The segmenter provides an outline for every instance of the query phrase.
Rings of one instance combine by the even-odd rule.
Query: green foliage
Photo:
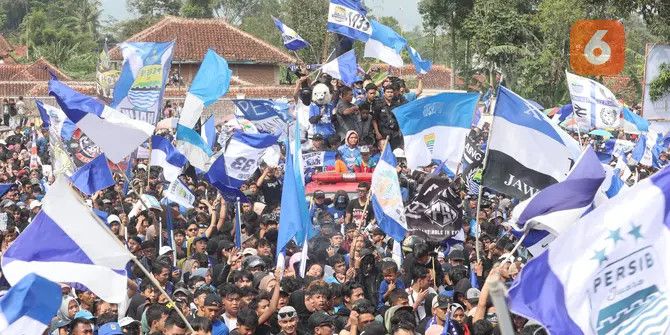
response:
[[[194,18],[211,18],[213,15],[213,0],[186,0],[181,8],[181,15],[185,17]]]
[[[311,47],[298,51],[298,55],[306,62],[319,63],[325,51],[326,56],[330,53],[334,37],[329,37],[330,42],[325,40],[327,35],[325,28],[327,24],[327,16],[329,0],[283,0],[281,3],[281,17],[284,23],[293,29],[312,45]],[[328,44],[324,47],[327,42]]]
[[[181,0],[127,0],[127,5],[130,11],[142,17],[161,17],[165,15],[179,15],[179,11],[182,5]]]
[[[241,24],[246,19],[258,18],[261,14],[265,14],[268,9],[268,5],[271,3],[275,3],[275,7],[270,9],[269,12],[273,13],[275,16],[278,15],[277,10],[279,7],[277,0],[214,0],[213,7],[217,16],[225,18],[229,22],[233,24]]]
[[[653,102],[661,98],[669,92],[670,92],[670,64],[665,63],[660,66],[660,72],[658,77],[653,80],[650,84],[650,88],[649,93]]]

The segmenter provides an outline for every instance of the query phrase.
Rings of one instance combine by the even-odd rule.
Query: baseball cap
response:
[[[395,148],[397,149],[394,149],[392,153],[393,153],[396,158],[406,158],[405,154],[403,149],[399,148]]]
[[[470,301],[474,300],[478,300],[481,294],[481,292],[479,289],[475,288],[471,288],[466,291],[466,299],[468,299]]]
[[[245,265],[245,268],[253,268],[259,266],[265,266],[265,262],[258,256],[250,256],[244,261]]]
[[[193,243],[197,243],[195,242],[201,241],[201,240],[206,242],[208,240],[207,236],[203,234],[203,235],[196,236],[193,241]]]
[[[333,318],[329,315],[322,311],[321,311],[313,313],[309,318],[308,321],[308,327],[311,331],[312,330],[316,327],[318,327],[324,325],[328,325],[332,326],[333,324]]]
[[[38,200],[32,200],[29,205],[29,207],[31,210],[37,207],[41,207],[42,205],[40,201]]]
[[[119,324],[120,323],[114,322],[110,322],[100,326],[100,327],[98,331],[98,335],[123,335],[123,333]]]
[[[442,309],[449,307],[449,299],[447,296],[439,295],[438,295],[433,298],[432,303],[432,308],[444,308]]]
[[[312,140],[314,141],[315,140],[324,140],[324,139],[323,135],[317,133],[312,136]]]
[[[449,259],[463,261],[464,259],[463,251],[461,250],[452,250],[449,254]]]
[[[210,307],[221,307],[222,303],[222,299],[220,295],[213,293],[211,293],[206,296],[205,300],[204,305]]]
[[[257,250],[253,248],[245,248],[242,253],[242,255],[247,256],[257,256]]]
[[[315,190],[313,194],[314,198],[323,198],[325,197],[325,193],[324,192],[320,190]]]
[[[135,320],[131,317],[126,317],[128,316],[121,318],[118,323],[120,325],[118,326],[124,327],[128,326],[134,323],[139,324],[139,321]]]
[[[278,312],[278,321],[290,319],[297,317],[297,312],[294,307],[290,306],[283,306]]]
[[[120,223],[120,218],[116,215],[112,214],[107,217],[107,223],[111,225],[114,222]],[[32,204],[31,202],[31,206],[32,208]]]
[[[367,146],[362,146],[360,149],[360,153],[363,154],[368,154],[370,153],[370,149],[369,146],[365,145]]]
[[[60,319],[56,321],[53,324],[51,329],[53,329],[53,330],[68,326],[71,322],[71,320],[64,319]]]
[[[75,315],[74,317],[75,319],[80,318],[84,318],[88,320],[92,320],[95,319],[91,312],[90,312],[86,310],[79,310]]]
[[[162,246],[159,250],[159,255],[163,255],[173,251],[173,249],[169,246]]]

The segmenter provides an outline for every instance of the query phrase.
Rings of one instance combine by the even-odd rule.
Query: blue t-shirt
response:
[[[212,324],[212,335],[227,335],[229,334],[229,330],[225,323],[223,321],[216,319]]]
[[[403,95],[407,102],[409,102],[413,101],[417,99],[417,94],[413,92],[409,91],[411,92],[404,93]]]
[[[321,106],[312,103],[310,106],[309,118],[313,118],[312,117],[320,115],[323,108],[324,112],[319,121],[315,124],[313,124],[315,133],[322,135],[326,139],[336,133],[334,126],[332,123],[333,111],[333,104],[328,104]]]
[[[346,164],[349,171],[353,171],[354,168],[358,159],[361,157],[360,150],[357,146],[352,148],[345,144],[344,144],[337,148],[342,157],[342,159]]]

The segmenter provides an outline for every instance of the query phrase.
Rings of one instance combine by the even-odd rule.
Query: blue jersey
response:
[[[350,171],[352,171],[356,165],[357,160],[361,158],[360,150],[357,146],[352,148],[345,144],[339,147],[338,150],[342,157],[342,159],[345,163]]]
[[[322,114],[321,119],[315,124],[313,124],[315,133],[322,135],[326,139],[336,133],[335,128],[332,122],[333,113],[333,109],[334,109],[332,104],[328,104],[320,106],[313,103],[310,106],[310,110],[309,115],[310,119],[315,116]]]

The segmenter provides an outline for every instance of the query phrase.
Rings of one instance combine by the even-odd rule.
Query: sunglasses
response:
[[[198,229],[196,228],[191,228],[187,229],[187,231],[195,231]]]
[[[280,320],[293,318],[296,317],[297,317],[297,313],[293,312],[286,312],[284,313],[278,313],[279,318]]]

